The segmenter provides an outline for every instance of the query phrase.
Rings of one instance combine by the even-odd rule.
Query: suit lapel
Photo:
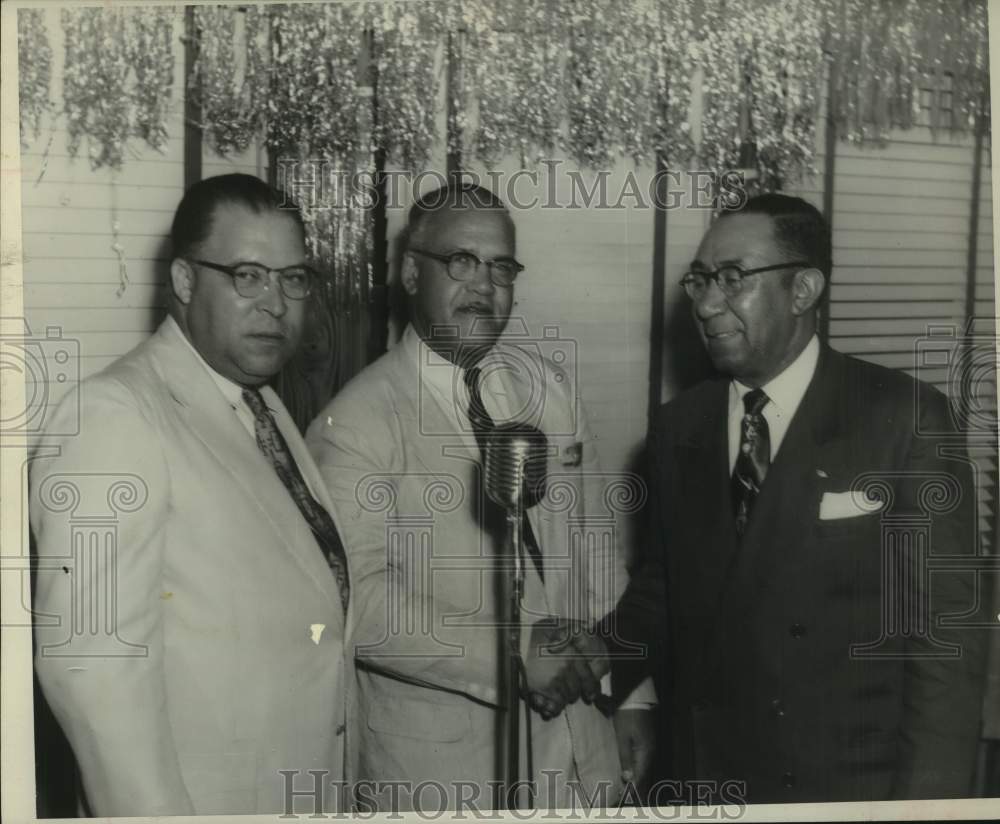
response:
[[[284,548],[302,568],[310,580],[339,608],[339,597],[334,579],[308,527],[287,490],[206,371],[184,340],[180,339],[181,331],[171,324],[164,323],[156,334],[158,339],[152,351],[166,385],[187,427],[231,474],[272,527],[276,539],[275,544]],[[298,442],[297,434],[289,442]],[[279,424],[285,434],[289,431]]]
[[[830,444],[836,442],[841,430],[843,397],[839,378],[842,362],[836,353],[824,346],[813,378],[794,416],[756,502],[734,566],[733,579],[743,583],[748,576],[763,578],[776,564],[795,561],[787,555],[796,551],[816,520],[822,480],[820,473]]]

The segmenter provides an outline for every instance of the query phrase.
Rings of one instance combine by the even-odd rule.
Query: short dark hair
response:
[[[751,197],[740,210],[722,213],[723,216],[746,214],[760,214],[770,217],[773,222],[775,240],[784,253],[795,259],[807,260],[814,267],[820,270],[828,281],[832,267],[832,245],[829,227],[821,212],[814,206],[802,198],[776,193],[768,193]]]
[[[267,210],[278,210],[294,219],[305,237],[304,223],[298,206],[281,191],[254,176],[240,173],[232,173],[203,179],[188,188],[176,210],[171,229],[172,255],[176,258],[191,254],[196,246],[208,238],[211,232],[215,210],[221,204],[239,204],[258,214]]]
[[[407,244],[417,234],[431,214],[444,209],[459,208],[471,208],[497,211],[509,217],[509,209],[495,193],[484,187],[457,176],[449,183],[425,194],[416,200],[409,210],[406,231]]]

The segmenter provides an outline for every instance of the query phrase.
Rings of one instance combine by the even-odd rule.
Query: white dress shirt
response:
[[[762,387],[769,400],[761,412],[768,425],[770,444],[770,458],[773,462],[817,367],[820,351],[818,337],[814,335],[800,354],[784,371]],[[728,418],[729,460],[730,474],[735,469],[740,441],[742,419],[744,415],[743,397],[752,389],[733,378],[730,384]]]

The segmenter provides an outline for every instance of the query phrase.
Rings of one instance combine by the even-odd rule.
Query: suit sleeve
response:
[[[946,622],[971,610],[975,601],[973,572],[940,566],[926,576],[914,575],[922,588],[921,601],[930,604],[929,638],[915,634],[909,645],[904,670],[901,757],[893,795],[898,798],[945,798],[969,796],[977,749],[985,674],[985,631]],[[932,517],[930,558],[945,556],[975,556],[977,539],[974,486],[969,464],[963,459],[965,450],[952,439],[942,449],[942,438],[918,434],[922,432],[945,432],[952,429],[944,395],[921,391],[919,433],[913,438],[905,467],[913,482],[903,482],[902,503],[917,513],[928,509],[928,480],[944,475],[954,483],[933,507],[940,511]],[[942,656],[934,643],[957,645],[958,657]],[[941,452],[954,453],[954,457],[944,457]],[[989,601],[989,591],[981,594]]]
[[[646,679],[656,674],[656,667],[664,661],[668,627],[666,603],[665,536],[662,524],[662,498],[664,484],[660,473],[666,469],[659,460],[661,445],[655,426],[647,441],[643,475],[647,493],[643,514],[640,545],[625,591],[613,609],[606,614],[600,624],[600,630],[609,648],[612,662],[612,692],[614,702],[620,705]]]
[[[393,459],[400,437],[365,405],[364,410],[338,404],[331,414],[321,414],[308,430],[306,440],[330,494],[349,559],[354,617],[351,644],[358,661],[416,683],[466,694],[482,702],[497,703],[497,665],[495,648],[482,644],[482,630],[474,626],[448,628],[447,646],[432,632],[412,631],[405,615],[425,626],[443,627],[445,616],[464,612],[447,599],[447,593],[424,591],[421,581],[415,581],[387,544],[387,513],[367,500],[368,483],[373,477],[394,489],[380,488],[391,496],[401,480]]]
[[[168,714],[164,669],[164,639],[161,604],[169,480],[158,444],[160,437],[140,412],[134,399],[119,383],[103,382],[82,385],[79,435],[62,437],[57,450],[44,446],[30,468],[30,516],[37,547],[35,662],[40,684],[75,753],[90,806],[97,816],[133,816],[188,815],[195,812],[183,781]],[[59,406],[50,431],[74,431],[77,408],[72,395]]]

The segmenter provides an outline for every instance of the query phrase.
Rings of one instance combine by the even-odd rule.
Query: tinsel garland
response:
[[[583,166],[602,167],[625,155],[638,162],[649,161],[656,152],[678,166],[685,168],[694,150],[689,114],[692,78],[699,58],[700,44],[693,0],[635,0],[623,3],[612,0],[582,0],[573,6],[566,91],[569,120],[567,144],[570,154]]]
[[[568,73],[571,79],[567,89],[569,120],[567,144],[571,155],[582,165],[596,168],[605,167],[624,155],[645,156],[650,149],[644,127],[656,105],[649,94],[654,73],[649,39],[652,27],[647,17],[653,11],[647,2],[619,2],[615,0],[580,0],[572,6]]]
[[[371,144],[385,151],[388,160],[410,169],[419,168],[426,162],[438,137],[436,125],[437,103],[442,72],[436,65],[437,51],[447,30],[444,23],[448,15],[448,3],[443,0],[367,0],[364,13],[364,27],[370,34],[370,57],[373,67],[378,109],[377,119],[372,125]]]
[[[467,59],[475,100],[467,102],[478,111],[478,128],[469,148],[488,165],[508,153],[519,157],[523,166],[551,154],[552,149],[562,144],[561,127],[567,104],[565,93],[566,69],[563,53],[568,32],[568,19],[552,0],[502,0],[494,4],[487,2],[461,2],[461,24],[467,33]]]
[[[815,133],[822,90],[823,67],[823,6],[811,0],[711,0],[705,21],[703,103],[701,158],[712,169],[750,168],[758,174],[757,186],[770,190],[814,171]]]
[[[94,169],[104,166],[119,168],[122,164],[127,139],[133,135],[141,136],[155,149],[161,149],[167,137],[166,118],[169,110],[173,77],[173,11],[169,10],[85,8],[61,11],[61,20],[65,35],[65,60],[63,82],[64,109],[69,137],[68,149],[71,156],[75,156],[84,137],[88,138],[88,156]]]
[[[658,2],[652,24],[650,49],[655,56],[654,71],[655,103],[649,137],[650,147],[660,153],[665,160],[677,167],[683,168],[695,151],[690,115],[693,76],[701,59],[703,34],[695,13],[695,0],[672,0],[672,2]]]
[[[265,111],[268,145],[277,152],[290,150],[311,158],[333,159],[342,157],[353,160],[363,139],[359,131],[358,61],[364,47],[363,8],[354,2],[296,6],[276,6],[271,9],[271,43],[270,80]]]
[[[71,156],[76,156],[83,138],[88,137],[88,156],[94,169],[107,165],[116,168],[121,166],[126,141],[132,131],[128,79],[132,51],[124,8],[84,8],[61,11],[62,24],[65,34],[65,59],[63,91],[69,138],[68,149]]]
[[[793,181],[804,174],[816,174],[813,166],[816,144],[816,127],[820,111],[823,72],[825,64],[822,47],[822,15],[816,3],[805,0],[777,0],[772,13],[768,13],[758,24],[747,66],[750,112],[748,136],[754,143],[761,186],[766,189],[777,188],[785,181]]]
[[[52,106],[50,91],[52,52],[44,22],[44,12],[38,9],[19,9],[17,13],[18,41],[18,94],[20,118],[19,122],[21,145],[27,148],[29,141],[38,137],[43,115],[50,111]]]
[[[160,150],[165,146],[168,136],[166,121],[171,103],[174,67],[174,21],[176,12],[172,9],[143,9],[131,13],[130,18],[135,29],[131,44],[130,60],[135,74],[135,85],[132,91],[134,110],[134,134],[143,139],[156,150]]]
[[[202,127],[210,145],[221,155],[244,152],[259,134],[263,121],[263,111],[269,99],[267,61],[270,44],[266,7],[248,6],[244,9],[231,6],[196,6],[194,10],[195,27],[197,34],[197,57],[188,85],[189,92],[195,93],[201,108]],[[242,37],[237,37],[238,24],[243,21]]]

